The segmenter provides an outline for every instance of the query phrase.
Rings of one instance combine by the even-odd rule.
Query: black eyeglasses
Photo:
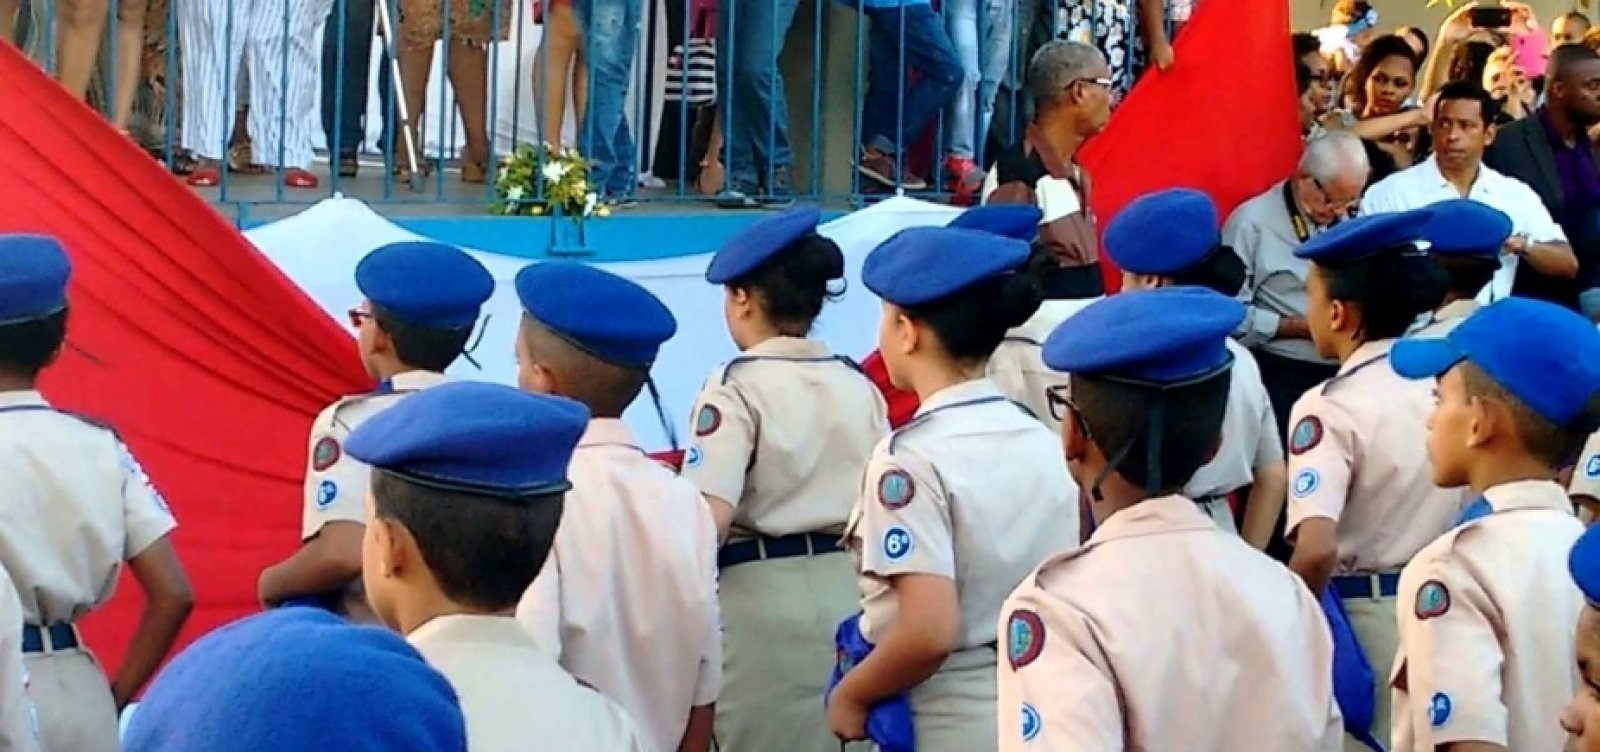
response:
[[[1070,397],[1070,385],[1062,384],[1046,388],[1046,397],[1050,412],[1054,420],[1059,423],[1064,423],[1070,413],[1075,423],[1086,438],[1092,438],[1092,434],[1083,419],[1080,411]]]

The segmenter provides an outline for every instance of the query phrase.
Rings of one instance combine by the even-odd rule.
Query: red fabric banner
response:
[[[74,262],[68,346],[60,362],[46,371],[41,389],[56,406],[102,419],[117,428],[180,519],[174,540],[197,591],[198,605],[182,637],[183,642],[254,609],[257,573],[296,546],[307,435],[313,416],[336,396],[371,388],[349,336],[212,208],[83,104],[73,99],[13,47],[0,41],[0,87],[9,106],[0,109],[0,232],[45,233],[61,238]],[[142,605],[135,582],[124,581],[113,600],[84,623],[90,642],[110,671],[119,665]]]

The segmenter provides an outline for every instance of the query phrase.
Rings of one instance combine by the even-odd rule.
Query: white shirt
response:
[[[1566,236],[1536,193],[1526,184],[1483,165],[1467,197],[1505,213],[1513,222],[1513,234],[1525,235],[1531,243],[1567,242]],[[1367,215],[1419,209],[1441,201],[1462,197],[1457,190],[1440,172],[1434,156],[1423,162],[1390,176],[1371,187],[1362,199],[1362,212]],[[1485,305],[1510,296],[1518,263],[1517,256],[1502,256],[1502,265],[1477,299]]]

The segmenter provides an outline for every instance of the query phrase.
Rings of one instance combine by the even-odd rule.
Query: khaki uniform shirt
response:
[[[25,616],[14,586],[4,568],[0,566],[0,752],[36,752],[40,749],[38,722],[29,693],[29,681],[22,654],[22,632]]]
[[[1112,514],[1079,550],[1048,559],[1005,602],[999,627],[1006,636],[1005,657],[999,668],[998,707],[1001,752],[1031,750],[1235,752],[1330,752],[1342,749],[1342,722],[1332,691],[1332,642],[1321,606],[1295,574],[1216,526],[1187,497],[1169,496],[1145,501]]]
[[[1397,752],[1433,752],[1437,745],[1470,741],[1492,742],[1510,750],[1560,750],[1567,739],[1557,720],[1577,689],[1573,627],[1585,602],[1567,572],[1567,553],[1584,530],[1561,487],[1549,481],[1526,481],[1491,487],[1484,493],[1494,512],[1454,528],[1425,547],[1403,570],[1397,600],[1401,647],[1393,665],[1393,749]]]
[[[1464,506],[1462,490],[1434,487],[1427,450],[1427,420],[1434,407],[1432,380],[1405,380],[1393,371],[1388,359],[1394,339],[1363,343],[1341,367],[1337,375],[1303,395],[1292,408],[1289,443],[1289,489],[1286,530],[1291,535],[1307,518],[1322,517],[1337,522],[1338,558],[1334,574],[1391,572],[1399,570],[1425,545],[1451,527]]]
[[[1079,540],[1078,488],[1067,470],[1059,438],[1009,400],[986,378],[945,388],[923,403],[915,418],[876,446],[845,536],[859,571],[864,615],[860,623],[863,636],[875,644],[895,618],[898,609],[889,579],[898,574],[933,574],[957,583],[961,621],[956,651],[992,644],[996,641],[995,620],[1004,598],[1038,562],[1053,554],[1075,548]]]
[[[715,703],[721,687],[722,660],[716,562],[717,537],[710,511],[696,488],[644,454],[631,430],[619,419],[594,419],[580,441],[567,474],[574,487],[566,494],[562,521],[549,558],[518,608],[517,619],[530,629],[538,646],[560,660],[561,666],[623,707],[638,722],[656,750],[675,750],[681,742],[691,708]]]
[[[371,468],[344,453],[344,444],[350,433],[367,420],[415,391],[448,381],[443,374],[424,371],[411,371],[395,375],[383,389],[367,394],[345,397],[324,409],[317,417],[311,430],[305,479],[302,524],[302,540],[310,540],[329,522],[344,521],[366,524],[364,501],[370,482]]]
[[[1023,406],[1050,429],[1052,434],[1060,435],[1061,423],[1055,419],[1046,395],[1050,388],[1068,383],[1066,374],[1049,369],[1042,361],[1042,344],[1056,327],[1092,302],[1075,300],[1065,301],[1050,300],[1043,303],[1037,313],[1022,325],[1010,330],[989,361],[987,375],[1008,398]]]
[[[1184,489],[1184,494],[1192,499],[1209,500],[1224,496],[1253,482],[1256,469],[1283,462],[1283,455],[1275,415],[1253,354],[1230,339],[1227,344],[1234,355],[1227,406],[1222,427],[1221,443],[1215,456],[1196,472]]]
[[[1304,318],[1307,305],[1306,281],[1311,269],[1311,261],[1294,257],[1294,251],[1303,243],[1302,232],[1307,240],[1322,230],[1289,206],[1285,198],[1285,182],[1280,182],[1236,208],[1222,228],[1222,242],[1233,248],[1245,265],[1246,281],[1238,297],[1248,308],[1248,315],[1235,333],[1241,344],[1279,356],[1309,362],[1332,364],[1330,360],[1320,357],[1310,339],[1277,339],[1277,331],[1281,318]]]
[[[21,602],[25,623],[44,625],[75,622],[111,597],[123,562],[132,559],[169,534],[177,526],[174,517],[128,449],[111,429],[53,409],[37,391],[0,392],[0,566],[9,572]]]
[[[887,407],[877,387],[850,361],[830,353],[823,344],[809,339],[777,337],[762,342],[713,372],[697,399],[692,422],[694,438],[685,455],[682,474],[704,494],[722,499],[736,507],[729,540],[814,532],[836,534],[843,530],[871,449],[887,430]]]
[[[530,749],[573,750],[587,752],[654,752],[623,709],[601,694],[583,686],[537,646],[515,619],[503,616],[458,614],[436,617],[409,634],[407,639],[449,682],[457,693],[466,724],[470,752],[525,752]]]
[[[1587,496],[1600,499],[1600,431],[1590,436],[1581,454],[1577,465],[1574,469],[1569,486],[1569,493],[1573,496]]]

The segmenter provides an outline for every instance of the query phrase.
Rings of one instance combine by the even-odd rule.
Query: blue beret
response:
[[[465,752],[467,748],[464,719],[453,687],[398,634],[383,628],[353,625],[321,609],[291,606],[248,617],[200,638],[171,661],[155,679],[132,717],[121,748],[125,752],[278,752],[282,750],[338,750],[342,752]]]
[[[1166,287],[1145,291],[1126,292],[1097,301],[1059,325],[1043,343],[1042,358],[1051,369],[1082,376],[1094,376],[1141,382],[1155,386],[1176,385],[1218,372],[1233,361],[1226,342],[1237,325],[1244,320],[1247,311],[1239,301],[1202,287]]]
[[[1560,426],[1568,426],[1600,391],[1600,332],[1593,323],[1566,308],[1543,301],[1512,297],[1478,310],[1443,338],[1409,338],[1395,344],[1390,358],[1393,369],[1404,378],[1417,379],[1437,377],[1462,361],[1470,361],[1531,410]]]
[[[862,279],[865,286],[885,301],[900,306],[922,305],[953,295],[979,282],[1017,270],[1029,257],[1030,245],[1025,242],[974,230],[927,227],[916,227],[900,231],[872,251],[863,262]]]
[[[1118,268],[1133,274],[1167,276],[1180,274],[1198,266],[1220,247],[1219,214],[1214,203],[1205,193],[1189,189],[1172,189],[1143,196],[1131,202],[1110,220],[1104,232],[1103,245],[1106,253]]]
[[[580,403],[561,397],[523,392],[510,387],[480,382],[453,382],[422,390],[362,423],[347,439],[346,452],[355,459],[417,484],[445,490],[516,500],[559,493],[571,488],[566,473],[573,450],[587,427],[590,412]]]
[[[1600,608],[1600,525],[1591,525],[1574,544],[1569,554],[1569,571],[1574,582],[1583,595],[1590,607]]]
[[[676,321],[669,309],[653,294],[633,281],[582,263],[558,261],[531,265],[521,270],[515,278],[516,291],[525,311],[543,325],[585,351],[604,361],[630,367],[647,367],[655,361],[661,345],[676,333]]]
[[[66,308],[66,289],[71,273],[71,264],[61,244],[47,235],[0,235],[0,325],[36,320],[56,313]]]
[[[797,205],[751,225],[729,239],[714,256],[706,270],[706,280],[713,284],[727,284],[751,272],[798,240],[814,233],[820,220],[820,211],[815,205]]]
[[[948,224],[947,228],[976,230],[1027,242],[1031,242],[1037,238],[1043,213],[1037,206],[1030,204],[996,204],[972,207],[964,211]]]
[[[1414,245],[1425,238],[1425,231],[1432,214],[1427,208],[1412,211],[1361,216],[1343,221],[1307,241],[1294,251],[1295,256],[1326,265],[1355,262],[1375,256],[1384,251],[1403,246]]]
[[[359,262],[355,274],[357,286],[366,298],[403,322],[414,326],[433,328],[457,328],[471,326],[478,317],[481,305],[493,294],[495,283],[489,272],[474,258],[457,248],[433,242],[402,242],[384,246],[370,253]]]
[[[1474,256],[1498,260],[1505,243],[1512,234],[1513,224],[1509,217],[1500,211],[1480,202],[1467,199],[1450,199],[1427,206],[1433,216],[1427,224],[1423,237],[1430,245],[1429,252],[1441,256]]]

